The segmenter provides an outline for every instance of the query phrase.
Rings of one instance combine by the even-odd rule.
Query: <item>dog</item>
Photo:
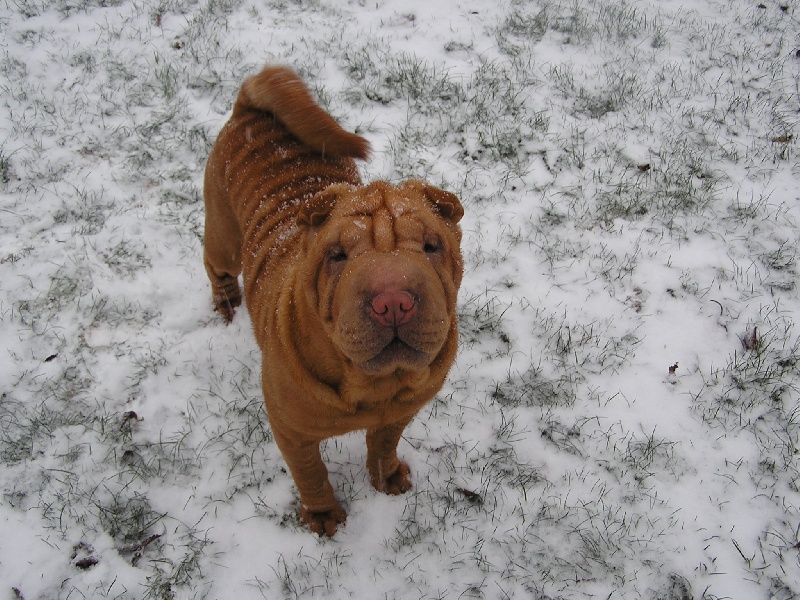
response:
[[[204,264],[211,283],[213,307],[228,324],[243,300],[238,278],[242,274],[244,297],[262,355],[262,390],[271,429],[300,494],[299,519],[319,536],[333,536],[347,514],[337,501],[319,450],[322,440],[356,430],[366,430],[367,468],[374,489],[397,496],[411,489],[410,468],[397,457],[397,446],[403,431],[415,415],[441,388],[457,352],[456,298],[463,272],[460,248],[463,208],[456,195],[416,179],[395,186],[383,181],[363,184],[354,159],[367,160],[371,147],[364,138],[341,128],[314,100],[302,80],[289,67],[271,66],[243,81],[229,121],[223,127],[209,155],[204,178],[205,225]]]

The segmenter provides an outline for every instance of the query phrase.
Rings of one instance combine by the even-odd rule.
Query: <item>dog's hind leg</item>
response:
[[[230,323],[233,318],[235,310],[241,303],[242,297],[238,277],[242,269],[241,257],[242,245],[242,236],[239,225],[227,197],[220,189],[222,180],[216,176],[212,157],[208,160],[212,164],[207,168],[204,189],[205,212],[204,265],[211,283],[214,308],[223,318],[226,323]]]

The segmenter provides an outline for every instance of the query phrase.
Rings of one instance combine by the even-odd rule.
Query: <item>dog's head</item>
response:
[[[309,228],[304,247],[308,300],[317,312],[326,334],[339,352],[362,371],[377,375],[387,375],[397,371],[421,371],[435,360],[450,337],[456,335],[456,298],[462,275],[462,260],[460,250],[461,231],[457,224],[464,211],[456,196],[420,181],[411,180],[397,187],[380,181],[364,187],[334,185],[304,202],[298,216],[298,225]]]

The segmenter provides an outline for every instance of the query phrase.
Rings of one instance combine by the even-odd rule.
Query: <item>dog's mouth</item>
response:
[[[427,354],[414,348],[396,336],[372,358],[362,363],[361,366],[364,371],[372,373],[380,373],[399,369],[415,371],[423,369],[428,365],[429,359]]]

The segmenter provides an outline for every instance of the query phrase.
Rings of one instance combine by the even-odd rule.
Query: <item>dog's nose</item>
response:
[[[409,322],[415,315],[417,308],[414,297],[409,293],[402,291],[385,291],[376,295],[371,301],[372,313],[372,317],[380,324],[386,327],[396,327]]]

